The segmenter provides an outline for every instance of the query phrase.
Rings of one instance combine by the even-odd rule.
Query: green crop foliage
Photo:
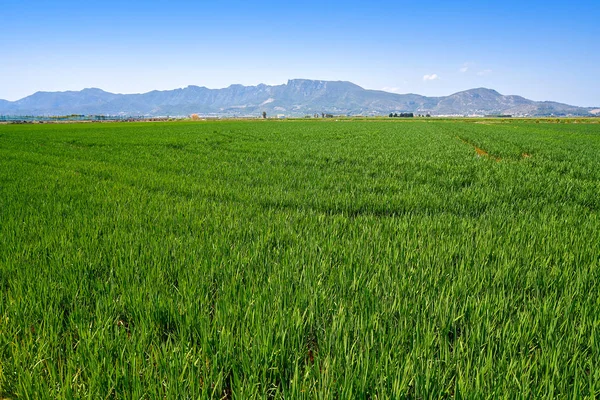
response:
[[[149,398],[335,398],[339,399],[514,398],[597,398],[600,387],[600,124],[580,122],[555,124],[532,121],[374,120],[304,121],[244,121],[99,124],[0,125],[0,398]]]

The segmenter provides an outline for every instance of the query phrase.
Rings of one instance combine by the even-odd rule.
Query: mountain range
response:
[[[136,94],[114,94],[93,87],[79,91],[53,92],[39,92],[16,101],[0,100],[0,115],[50,115],[91,114],[144,116],[188,115],[194,113],[203,115],[242,116],[259,116],[263,111],[270,115],[300,116],[327,113],[338,115],[386,115],[392,112],[412,112],[418,114],[445,115],[470,115],[509,114],[515,116],[590,116],[599,113],[595,108],[580,107],[549,101],[534,101],[513,95],[503,95],[492,89],[480,88],[468,90],[441,97],[428,97],[415,94],[399,94],[376,90],[368,90],[350,82],[292,79],[285,84],[271,86],[263,84],[255,86],[232,85],[222,89],[209,89],[205,87],[189,86],[185,88]]]

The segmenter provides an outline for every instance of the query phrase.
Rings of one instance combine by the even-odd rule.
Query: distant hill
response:
[[[91,114],[163,116],[168,115],[209,114],[229,116],[257,116],[264,111],[269,115],[281,114],[289,116],[311,115],[317,113],[326,113],[348,115],[386,115],[392,112],[411,112],[419,114],[446,115],[467,115],[510,114],[516,116],[592,116],[592,108],[579,107],[553,102],[539,102],[512,95],[505,96],[491,89],[477,88],[442,97],[427,97],[415,94],[398,94],[374,90],[367,90],[350,82],[295,79],[281,85],[270,86],[262,84],[255,86],[232,85],[222,89],[209,89],[205,87],[191,86],[181,89],[154,91],[142,94],[114,94],[95,88],[62,92],[40,92],[13,102],[0,100],[0,115],[50,115]]]

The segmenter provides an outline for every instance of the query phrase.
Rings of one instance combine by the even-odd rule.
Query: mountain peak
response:
[[[325,86],[334,84],[339,85],[362,88],[354,83],[347,81],[338,80],[338,81],[315,80],[305,79],[290,79],[287,83],[288,86],[299,86],[303,85],[320,86]]]
[[[292,85],[309,84],[322,83],[327,81],[317,80],[313,80],[300,78],[296,78],[294,79],[290,79],[287,81],[287,85]]]
[[[477,88],[475,88],[455,93],[454,94],[454,95],[463,94],[469,94],[488,95],[498,97],[502,96],[500,93],[493,89],[492,89],[481,87]]]
[[[326,81],[319,80],[299,79],[290,79],[287,83],[288,88],[289,87],[295,87],[297,88],[302,87],[306,87],[321,88],[326,87],[326,86],[328,82]]]
[[[90,88],[85,88],[80,92],[95,93],[108,93],[101,89],[92,87]]]

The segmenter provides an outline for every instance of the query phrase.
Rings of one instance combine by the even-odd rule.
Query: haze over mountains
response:
[[[151,92],[140,94],[114,94],[95,88],[62,92],[40,92],[13,102],[0,99],[0,115],[57,115],[84,114],[171,116],[192,114],[234,116],[259,116],[264,110],[269,115],[299,116],[326,113],[341,115],[386,115],[392,112],[412,112],[418,114],[447,115],[468,115],[509,114],[515,116],[591,116],[599,111],[591,108],[573,106],[549,101],[539,102],[512,95],[502,95],[494,90],[483,88],[472,89],[441,97],[428,97],[415,94],[398,94],[375,90],[367,90],[350,82],[295,79],[286,84],[271,86],[263,84],[255,86],[232,85],[222,89],[209,89],[205,87],[191,86],[181,89]]]

